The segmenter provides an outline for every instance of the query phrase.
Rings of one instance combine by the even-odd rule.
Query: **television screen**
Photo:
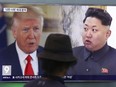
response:
[[[15,30],[12,29],[12,20],[13,14],[14,12],[18,12],[23,13],[28,11],[27,8],[20,8],[18,7],[25,6],[34,6],[39,7],[43,10],[44,14],[44,23],[43,27],[42,34],[39,45],[43,47],[44,47],[45,42],[48,35],[52,33],[60,33],[65,34],[70,36],[72,45],[72,48],[83,46],[82,34],[84,29],[83,21],[85,17],[85,14],[89,7],[100,8],[105,10],[112,16],[112,20],[113,19],[110,27],[111,33],[110,37],[108,39],[107,44],[114,48],[116,48],[115,35],[116,30],[115,29],[116,13],[115,8],[116,10],[116,6],[109,6],[103,5],[105,6],[91,5],[69,5],[51,4],[2,4],[4,3],[0,4],[0,39],[1,41],[0,46],[1,52],[8,47],[13,43],[17,44],[13,46],[17,46],[18,45],[16,39],[19,38],[15,35],[18,35],[19,32],[16,34]],[[27,76],[29,75],[24,75],[24,67],[26,66],[23,66],[20,59],[17,58],[22,56],[21,52],[14,54],[14,50],[10,50],[12,48],[9,48],[9,53],[4,55],[6,56],[9,55],[9,57],[3,60],[5,61],[0,63],[0,80],[3,81],[27,81],[39,78],[41,78],[41,75],[38,75],[39,69],[41,72],[41,70],[38,65],[37,69],[35,64],[33,64],[33,68],[34,67],[36,73],[35,75]],[[116,80],[116,75],[114,74],[109,74],[111,70],[106,67],[101,67],[100,69],[102,74],[91,74],[93,73],[87,74],[68,74],[65,76],[64,77],[65,81],[71,82],[88,81],[94,80],[95,81],[101,81],[101,80],[105,81]],[[14,60],[10,57],[16,56],[17,54],[16,60]],[[91,67],[95,68],[96,71],[97,69],[97,67],[93,65],[94,66],[89,66],[91,69]],[[17,51],[18,48],[15,47],[15,51]],[[2,61],[2,57],[4,56],[0,56],[1,57],[0,60]],[[21,70],[21,73],[19,73],[19,70]],[[16,63],[17,64],[12,64],[12,63]],[[84,66],[87,66],[85,63]],[[89,40],[87,43],[89,44]],[[77,71],[78,73],[78,69],[77,67]],[[24,24],[20,25],[23,26],[23,25]],[[88,25],[85,26],[88,27]],[[103,59],[102,62],[104,62]],[[104,37],[99,37],[102,38]],[[109,62],[108,65],[110,64]],[[74,72],[76,71],[71,71]]]

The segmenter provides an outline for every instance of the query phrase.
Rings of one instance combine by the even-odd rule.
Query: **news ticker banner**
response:
[[[116,79],[116,75],[66,75],[65,77],[64,75],[64,80],[67,81],[71,82],[69,81],[73,82],[84,81],[86,80],[87,81],[91,80],[98,81],[115,81]],[[37,75],[31,76],[23,76],[25,75],[21,76],[14,76],[11,74],[12,70],[11,72],[12,68],[11,65],[2,65],[2,77],[1,81],[28,81],[41,78],[42,76]]]
[[[68,76],[64,76],[65,83],[66,82],[87,82],[91,81],[96,82],[109,82],[116,81],[116,75],[76,75],[70,76],[72,75],[66,75]],[[41,78],[43,76],[10,76],[6,75],[8,76],[2,76],[2,81],[9,81],[16,82],[14,81],[18,82],[16,81],[26,82],[32,80]]]
[[[106,75],[108,76],[104,75],[72,75],[74,76],[67,75],[69,76],[64,76],[65,83],[66,82],[87,82],[91,81],[96,82],[109,82],[116,81],[116,75]],[[32,80],[41,78],[43,76],[2,76],[2,81],[7,81],[16,82],[14,81],[19,82],[17,81],[21,82],[25,82],[30,81]]]

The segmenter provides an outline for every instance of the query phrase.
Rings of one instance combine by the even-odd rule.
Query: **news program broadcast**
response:
[[[26,82],[32,80],[41,78],[43,76],[44,72],[43,68],[41,66],[41,62],[38,57],[40,53],[44,50],[46,39],[50,34],[57,34],[55,33],[67,35],[70,37],[71,41],[72,51],[74,56],[77,60],[77,62],[72,66],[68,69],[64,77],[63,77],[66,82],[72,82],[101,81],[109,81],[116,80],[116,70],[115,66],[116,56],[116,44],[115,40],[116,34],[116,28],[115,24],[116,20],[116,6],[109,6],[103,5],[105,6],[93,5],[72,5],[50,4],[15,4],[1,3],[0,6],[0,81],[7,82]],[[55,44],[50,43],[53,45]]]

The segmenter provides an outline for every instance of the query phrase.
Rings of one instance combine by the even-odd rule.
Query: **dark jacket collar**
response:
[[[109,48],[109,45],[108,47],[107,42],[102,48],[96,51],[92,52],[90,51],[85,48],[84,49],[84,59],[87,60],[89,58],[93,58],[94,60],[98,60],[108,52]]]
[[[64,79],[62,77],[56,76],[45,74],[44,74],[41,76],[49,79],[54,80],[55,80],[63,84],[64,84]]]

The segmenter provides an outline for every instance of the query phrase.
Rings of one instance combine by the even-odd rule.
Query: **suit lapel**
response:
[[[18,55],[16,50],[15,43],[13,43],[12,48],[12,53],[13,53],[15,54],[10,54],[10,59],[12,60],[10,60],[12,64],[11,63],[12,69],[12,75],[22,75],[22,72],[19,60]]]
[[[41,64],[42,63],[40,59],[38,57],[38,64],[39,68],[38,71],[38,75],[42,75],[43,73],[42,67]],[[43,47],[39,46],[37,52],[37,58],[39,54],[40,53],[43,51]]]

